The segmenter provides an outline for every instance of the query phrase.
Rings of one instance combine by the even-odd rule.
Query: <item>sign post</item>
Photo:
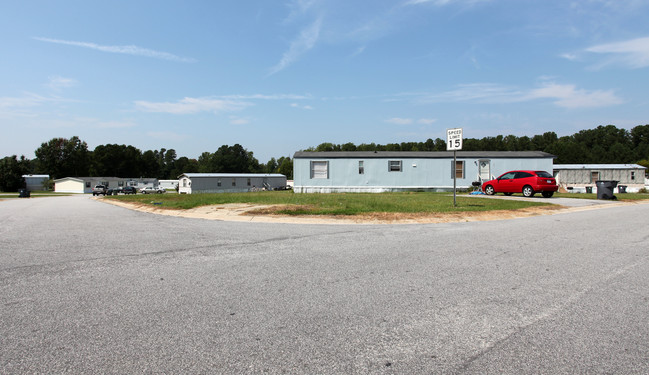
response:
[[[457,165],[456,151],[462,149],[462,143],[463,139],[462,128],[454,128],[452,129],[447,129],[447,151],[453,151],[453,155],[454,155],[452,171],[453,173],[453,191],[454,193],[453,198],[454,208],[456,205],[456,187],[457,173],[456,169]]]

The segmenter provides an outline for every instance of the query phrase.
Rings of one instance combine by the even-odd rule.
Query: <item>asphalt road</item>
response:
[[[605,207],[577,212],[504,221],[414,225],[303,225],[226,222],[179,218],[136,212],[82,196],[0,200],[0,373],[231,374],[249,373],[334,374],[350,373],[421,374],[462,374],[581,373],[648,374],[649,366],[649,204]]]

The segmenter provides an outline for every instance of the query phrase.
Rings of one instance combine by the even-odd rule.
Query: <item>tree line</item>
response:
[[[524,136],[519,137],[514,135],[487,137],[480,139],[464,138],[462,151],[543,151],[556,156],[554,164],[574,164],[599,163],[603,164],[634,163],[649,167],[649,125],[639,125],[630,130],[620,129],[613,125],[605,125],[593,129],[583,130],[569,136],[558,137],[555,132],[547,132],[532,137]],[[352,143],[339,144],[325,143],[307,149],[304,151],[446,151],[446,140],[439,139],[428,139],[424,142],[410,142],[394,143],[383,145],[373,143],[356,145]]]
[[[204,152],[196,159],[177,155],[174,149],[147,150],[143,152],[132,146],[112,144],[101,145],[90,151],[86,143],[76,136],[69,139],[55,138],[42,144],[35,152],[36,158],[32,160],[14,155],[0,159],[0,191],[15,191],[24,185],[22,174],[48,174],[53,179],[65,177],[106,176],[115,177],[154,177],[160,179],[175,179],[182,173],[280,173],[293,179],[293,160],[289,157],[272,158],[266,163],[260,163],[252,153],[239,144],[222,146],[214,152]],[[559,137],[553,132],[546,132],[541,135],[527,136],[501,135],[479,139],[467,138],[463,139],[463,151],[544,151],[556,156],[555,164],[616,163],[636,163],[649,168],[649,125],[639,125],[630,130],[620,129],[613,124],[580,131],[572,135]],[[384,145],[372,143],[356,145],[352,143],[339,144],[325,143],[308,148],[304,151],[446,151],[446,141],[439,138],[418,142],[391,143]]]
[[[232,146],[223,145],[214,152],[203,152],[197,160],[183,156],[179,157],[174,149],[147,150],[143,152],[133,146],[112,144],[99,145],[92,152],[88,148],[87,143],[75,136],[71,138],[55,138],[43,143],[34,153],[36,157],[32,160],[14,155],[0,159],[0,191],[16,191],[24,186],[23,174],[48,174],[52,180],[65,177],[95,177],[104,176],[109,177],[136,178],[141,177],[163,179],[175,179],[183,173],[282,173],[292,180],[293,162],[290,157],[271,158],[267,163],[261,163],[253,156],[253,152],[247,150],[238,144]]]

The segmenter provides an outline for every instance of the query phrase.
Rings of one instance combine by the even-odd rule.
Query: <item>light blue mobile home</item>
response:
[[[420,191],[448,191],[453,189],[453,177],[455,172],[457,188],[461,190],[468,189],[475,182],[482,182],[496,177],[508,171],[520,169],[552,171],[554,155],[543,152],[532,151],[512,152],[488,152],[458,151],[455,169],[453,152],[297,152],[294,156],[294,191],[302,193],[359,192]]]

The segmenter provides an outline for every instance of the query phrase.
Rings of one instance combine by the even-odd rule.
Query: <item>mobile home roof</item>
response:
[[[362,151],[341,151],[315,152],[299,151],[294,154],[294,158],[347,158],[354,159],[385,158],[416,158],[420,159],[427,158],[453,158],[453,151],[438,151],[434,152],[424,151]],[[557,158],[554,155],[540,151],[457,151],[457,157],[462,158],[513,158],[517,159],[524,158]]]

